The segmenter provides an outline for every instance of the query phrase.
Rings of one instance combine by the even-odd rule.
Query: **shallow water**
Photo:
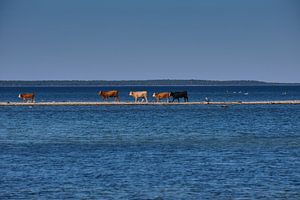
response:
[[[68,198],[83,199],[239,199],[300,199],[300,105],[234,105],[227,108],[211,105],[143,106],[133,106],[79,107],[0,107],[0,199],[64,199]],[[59,92],[52,88],[57,96],[56,101],[63,97],[66,101],[72,97],[84,101],[83,95],[73,88],[73,93],[67,88],[59,88],[58,91],[67,91],[65,97]],[[281,94],[277,87],[270,96],[276,100]],[[2,99],[15,91],[15,88],[6,88]],[[201,92],[196,90],[190,94],[195,100]],[[300,93],[298,88],[287,93],[296,95]],[[43,98],[54,98],[48,90]],[[77,89],[86,94],[91,90]],[[220,93],[213,90],[206,93]],[[153,88],[160,91],[166,88]],[[252,93],[264,93],[252,91],[248,96]]]
[[[19,101],[18,96],[19,93],[30,93],[34,92],[36,95],[36,101],[41,102],[64,101],[100,101],[100,97],[96,93],[101,90],[118,90],[119,92],[121,101],[133,101],[133,98],[128,95],[130,91],[148,91],[148,97],[149,101],[154,101],[152,94],[155,92],[185,91],[188,91],[189,101],[204,101],[206,96],[212,101],[257,101],[280,100],[300,100],[300,86],[164,86],[160,87],[138,86],[118,86],[116,87],[0,87],[0,102],[5,102],[9,101],[12,102]]]

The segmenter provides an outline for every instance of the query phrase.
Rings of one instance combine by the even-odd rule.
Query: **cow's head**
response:
[[[170,92],[170,96],[173,96],[175,94],[172,92]]]
[[[100,91],[99,90],[98,95],[101,95],[102,93],[102,91]]]
[[[19,93],[18,98],[21,98],[21,94],[20,95]]]
[[[152,93],[154,94],[151,96],[156,97],[156,93]]]
[[[133,94],[132,90],[131,92],[130,90],[129,96],[132,96]]]

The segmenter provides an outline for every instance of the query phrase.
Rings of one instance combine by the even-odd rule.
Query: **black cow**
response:
[[[173,98],[172,102],[174,102],[175,99],[177,99],[179,103],[179,99],[182,98],[184,98],[184,101],[187,102],[188,100],[188,98],[187,91],[183,91],[181,92],[171,92],[170,94],[171,98],[172,96]]]

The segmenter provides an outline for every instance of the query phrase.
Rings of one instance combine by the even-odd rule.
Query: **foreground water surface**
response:
[[[300,105],[236,105],[225,108],[218,106],[206,105],[142,106],[138,106],[34,107],[0,107],[0,199],[156,199],[300,199]],[[246,88],[248,95],[244,95],[235,88],[236,93],[228,88],[206,89],[199,87],[190,92],[192,100],[209,94],[212,99],[229,98],[227,90],[231,92],[232,98],[246,98],[259,100],[266,89],[261,87],[257,90]],[[48,88],[32,88],[41,93],[40,100],[49,98],[54,101],[78,99],[83,102],[92,89]],[[269,92],[271,100],[280,100],[287,95],[293,95],[296,100],[299,96],[299,87],[293,88],[274,88]],[[2,88],[1,100],[13,101],[9,97],[18,92],[20,88]],[[165,88],[152,88],[148,90],[165,90]]]

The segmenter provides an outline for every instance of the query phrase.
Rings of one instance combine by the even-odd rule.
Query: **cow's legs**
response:
[[[147,103],[148,101],[148,100],[146,96],[144,98]]]

